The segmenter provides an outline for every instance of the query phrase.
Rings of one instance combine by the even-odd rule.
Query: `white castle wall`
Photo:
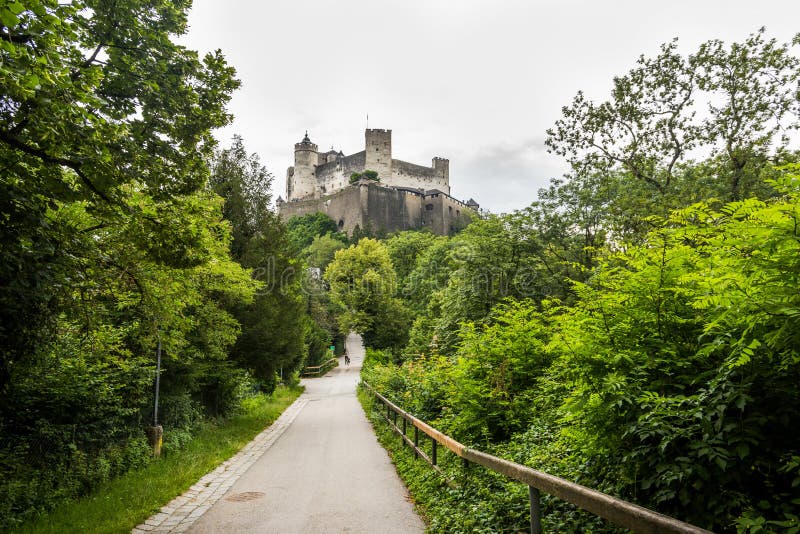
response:
[[[287,170],[287,200],[294,200],[318,198],[340,191],[350,185],[350,175],[370,169],[378,172],[380,183],[387,186],[426,190],[436,189],[450,195],[449,174],[449,160],[442,158],[433,158],[431,167],[419,165],[391,158],[391,130],[365,130],[365,150],[349,156],[341,156],[334,152],[319,154],[316,150],[317,146],[307,142],[295,144],[295,165]],[[310,149],[313,145],[313,154]]]

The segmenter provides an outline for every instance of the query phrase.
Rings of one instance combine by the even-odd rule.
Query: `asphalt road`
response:
[[[347,349],[352,361],[349,367],[340,358],[340,366],[321,378],[304,380],[306,405],[276,442],[236,482],[229,491],[191,526],[190,532],[211,533],[336,533],[412,533],[424,531],[424,525],[413,509],[407,491],[399,479],[387,454],[377,441],[355,395],[364,352],[360,337],[352,335],[347,340]]]

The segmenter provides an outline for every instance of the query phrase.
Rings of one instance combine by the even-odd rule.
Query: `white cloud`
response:
[[[549,184],[550,178],[562,176],[567,169],[563,161],[547,153],[544,147],[543,136],[516,144],[501,144],[481,147],[478,151],[470,153],[464,152],[456,158],[457,163],[451,163],[451,175],[457,174],[459,178],[458,182],[453,184],[453,196],[466,198],[473,197],[480,203],[482,207],[496,213],[508,212],[526,207],[535,199],[537,191]]]
[[[276,196],[283,193],[286,167],[292,164],[293,146],[308,128],[313,140],[326,149],[332,144],[350,154],[362,149],[366,112],[372,127],[392,128],[395,158],[426,164],[434,154],[451,158],[451,186],[455,197],[472,198],[496,212],[519,208],[534,200],[537,189],[564,172],[564,163],[544,153],[541,139],[579,88],[592,99],[603,99],[609,94],[613,76],[625,73],[640,54],[654,54],[660,44],[678,36],[686,52],[707,39],[740,40],[764,25],[780,41],[789,41],[797,31],[800,4],[794,0],[755,2],[740,0],[677,0],[657,3],[638,0],[594,1],[450,0],[356,0],[322,1],[195,0],[190,17],[191,32],[181,42],[201,52],[221,48],[244,84],[230,103],[236,122],[217,135],[225,144],[235,132],[243,136],[248,150],[257,152],[276,177]]]

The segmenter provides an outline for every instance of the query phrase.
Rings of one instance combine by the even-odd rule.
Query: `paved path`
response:
[[[352,360],[351,366],[340,365],[325,377],[302,381],[307,390],[275,423],[234,456],[137,528],[133,532],[266,533],[412,533],[424,531],[424,524],[414,512],[406,490],[397,476],[387,454],[378,443],[354,394],[364,353],[360,337],[352,335],[347,338],[347,348]]]

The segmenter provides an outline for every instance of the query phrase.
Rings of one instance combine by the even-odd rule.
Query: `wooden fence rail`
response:
[[[314,376],[318,377],[324,374],[331,368],[332,368],[337,361],[336,358],[332,358],[318,366],[309,366],[304,368],[301,374],[301,376],[305,377],[310,376]]]
[[[373,394],[378,402],[386,407],[386,412],[383,416],[402,438],[404,443],[412,447],[416,456],[420,456],[441,473],[441,469],[437,465],[437,444],[452,452],[463,460],[464,464],[475,463],[529,486],[529,494],[531,517],[531,533],[541,534],[540,491],[553,495],[578,507],[634,532],[647,534],[676,533],[709,534],[709,531],[612,496],[549,474],[467,447],[406,412],[377,392],[367,382],[361,382],[361,386]],[[419,432],[428,436],[431,442],[430,455],[419,446]],[[405,434],[409,423],[415,428],[413,441]],[[397,424],[397,417],[401,418],[401,426]]]

